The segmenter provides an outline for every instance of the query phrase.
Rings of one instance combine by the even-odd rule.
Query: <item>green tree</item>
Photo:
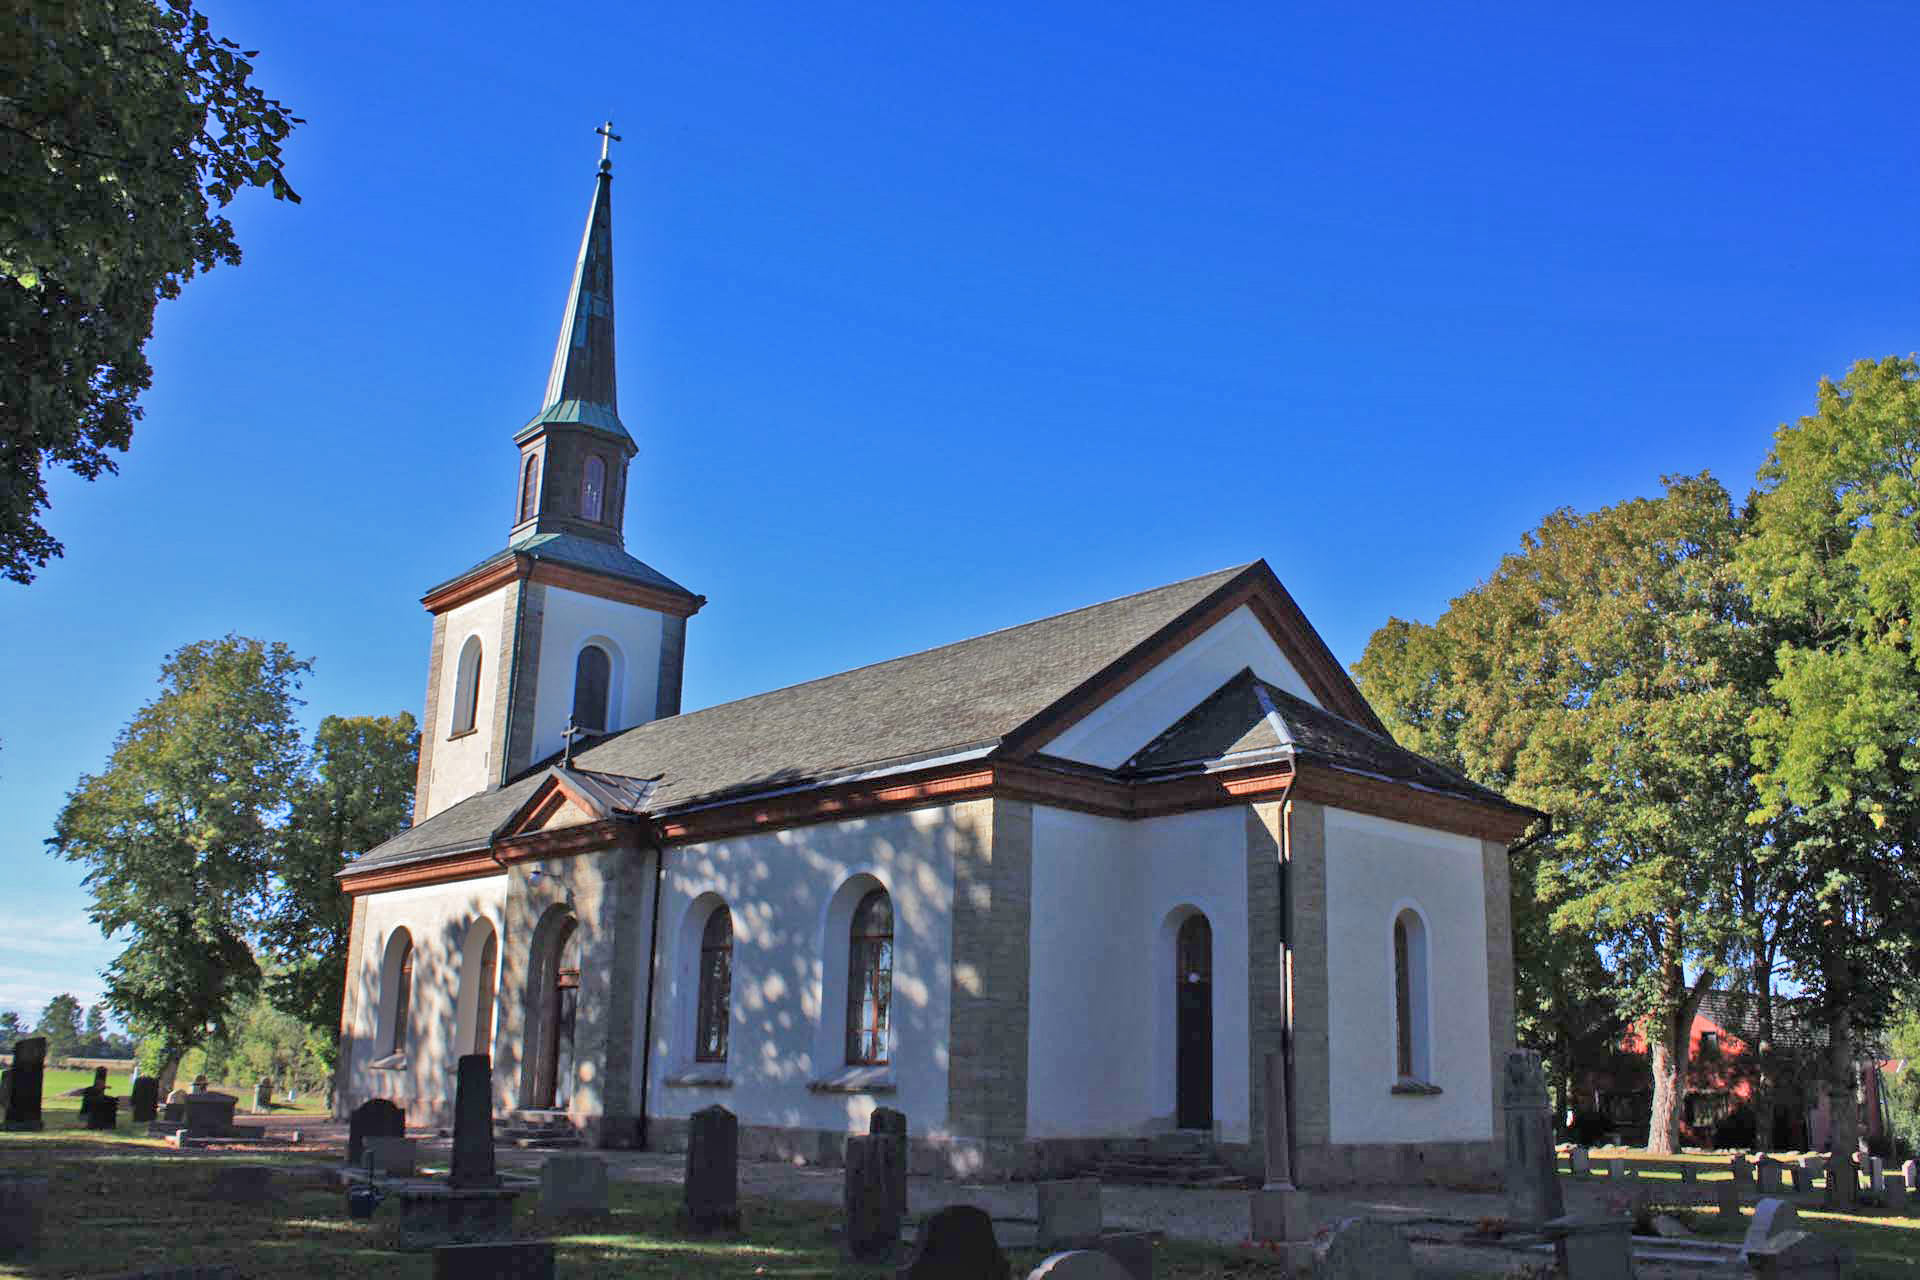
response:
[[[331,1068],[342,1007],[351,910],[334,877],[353,858],[403,830],[410,820],[420,737],[411,713],[392,716],[326,717],[316,732],[307,770],[294,787],[290,813],[276,845],[276,879],[262,923],[261,941],[278,966],[267,986],[273,1004],[311,1030],[323,1045],[322,1056]]]
[[[89,480],[116,467],[110,452],[127,449],[152,373],[144,354],[158,300],[174,297],[194,274],[241,260],[232,224],[217,212],[245,187],[265,187],[278,199],[298,201],[282,172],[280,148],[299,119],[251,82],[253,54],[216,35],[188,0],[17,0],[0,26],[0,174],[0,387],[5,388],[0,431],[0,575],[25,583],[62,547],[40,521],[47,501],[44,472],[60,465]]]
[[[1781,923],[1778,948],[1827,1033],[1827,1077],[1837,1151],[1852,1150],[1859,1134],[1853,1087],[1862,1034],[1884,1026],[1920,958],[1920,811],[1914,799],[1920,776],[1920,656],[1912,632],[1920,600],[1920,363],[1911,357],[1858,362],[1840,382],[1821,381],[1814,413],[1779,429],[1760,476],[1753,532],[1741,550],[1740,565],[1757,609],[1777,630],[1776,674],[1752,719],[1753,759],[1760,769],[1760,798],[1752,820],[1774,831],[1771,852],[1799,889],[1794,908]],[[1853,1187],[1841,1179],[1838,1199],[1851,1202]]]
[[[70,992],[54,996],[45,1007],[35,1027],[35,1035],[46,1037],[47,1043],[47,1054],[50,1059],[78,1056],[81,1043],[81,1004]]]
[[[12,1044],[29,1035],[19,1014],[13,1010],[0,1011],[0,1046],[10,1050]]]
[[[85,1025],[81,1037],[81,1056],[105,1057],[108,1041],[105,1004],[97,1003],[88,1007],[85,1016]]]
[[[80,778],[57,819],[49,851],[89,867],[84,881],[92,896],[91,919],[109,936],[125,931],[132,940],[107,970],[107,1002],[137,1033],[159,1037],[161,1078],[168,1086],[182,1052],[225,1025],[237,1005],[256,989],[261,974],[246,940],[267,889],[290,781],[302,765],[301,739],[294,718],[299,683],[312,666],[281,644],[232,636],[185,646],[163,661],[160,695],[143,707],[117,739],[105,771]]]
[[[1760,840],[1742,820],[1753,805],[1744,724],[1766,667],[1732,563],[1744,522],[1723,487],[1706,475],[1668,479],[1663,496],[1626,502],[1589,515],[1554,512],[1480,585],[1455,600],[1433,627],[1396,620],[1374,635],[1355,671],[1363,687],[1404,744],[1453,760],[1470,776],[1552,816],[1553,839],[1515,869],[1532,884],[1516,910],[1516,935],[1523,954],[1521,985],[1551,1000],[1559,1037],[1595,1036],[1589,996],[1602,980],[1619,1017],[1647,1028],[1655,1088],[1649,1150],[1675,1151],[1692,1016],[1713,980],[1733,967],[1744,943],[1732,872]]]

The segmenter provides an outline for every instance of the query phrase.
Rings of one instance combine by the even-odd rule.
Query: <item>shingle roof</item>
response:
[[[1115,600],[760,695],[643,724],[611,736],[574,756],[577,769],[655,780],[646,805],[655,814],[779,788],[810,784],[879,767],[992,746],[1117,661],[1253,566],[1238,566]],[[504,787],[467,798],[385,843],[351,865],[350,874],[480,845],[522,805],[547,775],[544,764]]]
[[[1389,738],[1320,708],[1244,669],[1127,761],[1121,772],[1139,774],[1193,768],[1241,755],[1272,753],[1419,786],[1509,808],[1518,807],[1470,779],[1406,749]]]
[[[698,600],[695,594],[614,544],[571,533],[546,532],[524,537],[477,564],[431,589],[428,594],[520,555],[586,569],[601,575],[638,583]]]

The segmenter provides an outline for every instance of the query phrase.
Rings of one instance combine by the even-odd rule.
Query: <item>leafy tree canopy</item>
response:
[[[82,1007],[77,998],[66,992],[52,998],[42,1012],[33,1033],[47,1039],[47,1054],[50,1059],[78,1056],[81,1040],[81,1023]]]
[[[174,297],[193,274],[241,259],[232,224],[216,211],[246,187],[266,188],[278,199],[298,201],[281,168],[282,145],[299,119],[251,82],[253,54],[216,35],[189,0],[16,0],[0,30],[0,174],[0,411],[0,575],[25,583],[62,547],[40,520],[48,502],[44,471],[60,465],[89,480],[116,467],[110,452],[127,449],[152,372],[143,353],[158,300]]]

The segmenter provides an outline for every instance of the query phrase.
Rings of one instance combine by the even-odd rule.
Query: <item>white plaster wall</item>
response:
[[[1205,913],[1213,936],[1213,1090],[1216,1133],[1222,1142],[1250,1140],[1245,810],[1240,806],[1131,822],[1035,806],[1028,1127],[1034,1138],[1118,1136],[1171,1128],[1175,1108],[1174,981],[1171,924],[1183,907]]]
[[[670,848],[667,854],[660,937],[661,999],[656,1006],[648,1108],[656,1116],[683,1117],[716,1101],[733,1110],[743,1124],[864,1132],[873,1107],[882,1104],[906,1111],[916,1134],[946,1134],[953,876],[956,851],[966,837],[956,824],[956,805]],[[829,966],[845,969],[847,945],[844,930],[828,930],[828,907],[837,889],[862,873],[876,878],[894,899],[895,929],[891,1055],[895,1092],[875,1094],[812,1093],[808,1082],[844,1068],[844,1004],[822,1008]],[[701,922],[689,909],[704,895],[717,895],[732,910],[734,935],[728,1086],[668,1085],[665,1080],[693,1066],[695,965]]]
[[[545,591],[532,757],[536,761],[562,749],[562,734],[572,711],[578,653],[590,641],[599,643],[613,658],[609,698],[611,731],[626,728],[655,719],[664,615],[649,609],[550,586]]]
[[[1479,840],[1331,808],[1326,810],[1326,833],[1332,1142],[1410,1142],[1445,1139],[1484,1140],[1492,1135],[1491,1068],[1483,862]],[[1444,1091],[1435,1097],[1391,1094],[1396,1078],[1392,926],[1399,911],[1411,904],[1426,918],[1429,949],[1428,1020],[1433,1082]]]
[[[504,906],[508,881],[504,874],[446,884],[394,890],[366,895],[364,934],[356,973],[348,975],[356,999],[352,1056],[348,1077],[348,1110],[373,1097],[388,1097],[404,1107],[415,1098],[450,1108],[461,1048],[457,1040],[459,995],[463,976],[463,948],[473,921],[484,916],[505,943]],[[384,1046],[375,1041],[383,998],[379,973],[390,937],[402,926],[410,932],[414,948],[408,1064],[404,1071],[371,1068],[369,1064],[384,1054]]]
[[[501,633],[512,585],[508,586],[448,611],[439,680],[438,723],[426,729],[436,735],[427,805],[415,816],[417,822],[487,788],[499,763],[491,759],[499,671],[503,658]],[[475,732],[451,740],[460,654],[470,636],[479,635],[482,647],[481,676],[476,707]]]
[[[1043,747],[1047,753],[1106,768],[1117,767],[1244,668],[1317,706],[1320,702],[1251,609],[1241,606]]]

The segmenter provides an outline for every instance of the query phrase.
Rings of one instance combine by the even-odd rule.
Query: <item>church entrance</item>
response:
[[[1211,930],[1206,916],[1196,913],[1181,923],[1175,948],[1176,968],[1176,1126],[1182,1129],[1210,1130],[1213,1125],[1212,1067]]]
[[[551,961],[544,1020],[534,1078],[533,1105],[536,1109],[565,1109],[570,1099],[570,1086],[573,1076],[573,1045],[580,977],[577,923],[570,918],[563,922],[550,950]]]

